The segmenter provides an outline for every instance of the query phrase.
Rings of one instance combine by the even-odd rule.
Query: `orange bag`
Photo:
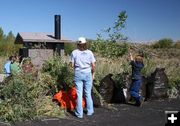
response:
[[[53,100],[54,101],[58,101],[60,103],[60,107],[64,109],[67,109],[74,110],[76,106],[76,102],[77,96],[75,87],[73,87],[67,92],[66,92],[62,90],[61,90],[57,93],[54,95]],[[85,101],[83,97],[82,104],[83,108],[85,108]]]

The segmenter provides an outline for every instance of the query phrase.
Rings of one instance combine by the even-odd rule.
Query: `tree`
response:
[[[103,31],[106,33],[107,33],[109,38],[108,37],[108,41],[115,42],[123,40],[127,40],[127,36],[126,38],[121,32],[122,29],[125,28],[126,20],[128,16],[127,17],[126,11],[122,11],[118,14],[118,18],[115,22],[113,27],[110,27]],[[102,38],[101,34],[98,34],[98,38],[100,35]]]
[[[4,42],[5,36],[2,28],[0,26],[0,54],[2,54],[3,50]]]
[[[2,42],[5,38],[5,36],[2,28],[0,26],[0,42]]]
[[[10,31],[7,36],[6,38],[6,42],[13,43],[14,43],[15,39],[15,37],[12,32],[13,31]]]
[[[8,34],[9,35],[4,35],[3,29],[1,27],[0,29],[0,55],[5,55],[3,56],[7,55],[6,56],[10,55],[14,55],[14,54],[18,53],[18,51],[21,46],[22,45],[15,45],[14,42],[15,41],[15,37],[12,32],[11,30]]]
[[[12,32],[13,31],[10,31],[5,39],[4,47],[4,51],[7,52],[5,53],[9,55],[15,52],[15,45],[14,44],[15,38]]]

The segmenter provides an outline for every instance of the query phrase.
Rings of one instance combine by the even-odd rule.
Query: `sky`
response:
[[[112,26],[117,19],[118,14],[122,11],[126,11],[128,17],[126,21],[126,27],[120,32],[129,38],[127,40],[134,42],[146,42],[155,41],[164,38],[170,38],[175,41],[180,40],[180,0],[0,0],[0,26],[3,30],[5,34],[8,34],[11,30],[16,37],[18,32],[41,32],[54,33],[54,15],[61,15],[61,28],[62,36],[68,39],[77,40],[78,37],[83,36],[89,39],[96,39],[98,33],[103,33],[102,30]]]

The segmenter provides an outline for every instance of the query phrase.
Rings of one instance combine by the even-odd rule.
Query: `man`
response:
[[[86,44],[86,39],[83,37],[79,37],[78,40],[77,45],[77,49],[74,50],[71,55],[71,62],[70,60],[71,65],[74,69],[74,79],[77,95],[77,100],[75,114],[78,118],[83,118],[83,113],[82,100],[83,94],[86,101],[87,115],[91,116],[94,112],[93,103],[91,93],[93,80],[95,69],[95,61],[96,61],[92,52],[93,51],[88,50]],[[83,92],[84,90],[84,94]]]

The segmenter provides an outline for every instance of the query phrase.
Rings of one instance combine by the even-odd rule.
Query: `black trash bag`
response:
[[[146,99],[149,99],[154,98],[156,99],[165,98],[169,97],[167,95],[168,83],[169,81],[167,76],[165,72],[165,68],[156,68],[156,70],[152,73],[150,77],[147,78],[146,93]]]
[[[111,74],[109,74],[103,78],[100,83],[100,85],[98,89],[99,94],[100,94],[105,102],[110,103],[112,99],[113,95],[114,87],[114,82],[112,78],[110,78],[114,75]]]
[[[103,107],[104,105],[104,101],[102,97],[97,90],[97,89],[94,85],[92,88],[92,95],[93,103],[94,107]]]
[[[120,73],[113,76],[114,83],[115,82],[113,95],[112,100],[111,102],[114,103],[126,103],[129,97],[129,90],[131,83],[131,77],[129,73]]]
[[[114,88],[113,97],[111,101],[113,103],[126,103],[126,98],[123,91],[123,88],[119,88],[115,86]]]
[[[147,89],[147,78],[144,76],[141,77],[141,82],[140,95],[144,98],[146,99],[144,100],[148,99],[146,98],[148,94]]]

